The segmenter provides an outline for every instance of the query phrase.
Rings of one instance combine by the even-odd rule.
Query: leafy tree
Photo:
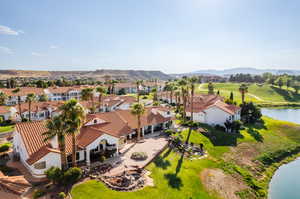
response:
[[[288,90],[289,88],[290,87],[292,86],[292,80],[290,79],[289,78],[286,82],[286,86]]]
[[[245,103],[241,105],[241,117],[244,122],[247,123],[253,124],[254,123],[260,121],[261,117],[262,117],[261,110],[251,102],[247,103]]]
[[[84,109],[75,99],[71,99],[59,108],[62,112],[61,114],[64,122],[67,124],[66,133],[71,135],[72,137],[72,165],[76,167],[76,136],[77,134],[80,130],[85,120],[86,115]]]
[[[291,86],[294,88],[296,94],[298,94],[298,92],[300,88],[300,83],[296,81],[293,81]]]
[[[234,100],[234,96],[232,91],[231,91],[229,99],[232,101]]]
[[[118,95],[126,95],[126,91],[125,88],[121,88],[118,92]]]
[[[279,87],[281,89],[284,83],[283,82],[282,78],[279,78],[277,84]]]
[[[62,180],[63,176],[63,172],[60,168],[56,167],[53,167],[49,168],[49,169],[45,171],[45,174],[47,178],[48,179],[54,184],[60,184]]]
[[[208,87],[208,94],[214,94],[214,86],[212,82],[209,82]]]
[[[8,97],[5,93],[1,92],[0,93],[0,105],[4,105],[6,101],[8,98]]]
[[[138,135],[137,139],[139,142],[141,135],[141,116],[144,114],[145,110],[144,105],[140,103],[134,103],[132,106],[131,110],[131,114],[135,115],[137,118],[137,137]]]
[[[70,168],[64,173],[63,177],[63,181],[65,185],[71,185],[75,183],[80,180],[80,179],[82,175],[82,171],[81,169],[77,167],[72,167],[74,168]]]
[[[47,95],[43,94],[39,97],[39,101],[41,102],[45,102],[49,100],[48,99]]]
[[[48,130],[44,133],[43,134],[45,137],[44,142],[45,140],[45,142],[54,138],[57,138],[59,150],[60,150],[61,164],[62,171],[63,170],[65,170],[66,166],[66,146],[65,142],[66,128],[67,128],[66,124],[63,120],[62,116],[61,115],[53,117],[51,120],[47,120],[46,127]]]

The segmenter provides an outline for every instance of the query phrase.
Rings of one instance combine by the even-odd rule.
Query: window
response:
[[[45,169],[46,167],[46,161],[42,161],[44,162],[41,162],[34,164],[34,168],[37,169]]]
[[[95,119],[94,122],[95,125],[97,123],[97,119]]]
[[[80,158],[80,153],[78,152],[76,152],[76,160],[79,160]]]

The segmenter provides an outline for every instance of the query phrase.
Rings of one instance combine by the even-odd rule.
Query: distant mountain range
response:
[[[279,69],[266,69],[248,68],[231,68],[233,69],[216,70],[210,69],[212,70],[200,70],[188,73],[180,74],[172,74],[173,78],[175,76],[181,76],[185,75],[189,76],[194,75],[210,75],[227,76],[233,74],[241,73],[245,74],[260,75],[264,73],[269,72],[275,74],[285,74],[296,75],[300,75],[300,70]]]
[[[156,78],[162,80],[167,80],[171,78],[170,76],[160,71],[156,71],[134,70],[106,70],[84,71],[47,71],[27,70],[0,70],[0,79],[5,79],[14,77],[37,78],[53,79],[57,79],[63,77],[70,79],[87,78],[91,78],[102,81],[108,76],[112,79],[116,79],[132,81],[140,79],[147,80],[155,79]]]

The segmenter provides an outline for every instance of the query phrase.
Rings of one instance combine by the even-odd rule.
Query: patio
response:
[[[159,153],[167,146],[168,142],[167,138],[163,136],[160,136],[157,132],[157,134],[146,135],[142,141],[141,139],[141,142],[133,144],[133,143],[129,144],[123,148],[125,148],[118,157],[113,158],[109,160],[109,163],[113,165],[113,167],[110,171],[105,173],[105,175],[110,176],[112,176],[120,173],[126,170],[130,170],[138,168],[143,168],[155,158],[158,153]],[[148,156],[146,160],[137,161],[130,158],[132,153],[134,153],[135,152],[145,152]]]

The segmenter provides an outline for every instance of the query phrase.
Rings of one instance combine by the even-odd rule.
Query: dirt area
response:
[[[220,196],[225,199],[239,199],[239,198],[235,193],[243,190],[248,188],[247,186],[240,181],[229,175],[225,174],[222,170],[218,169],[206,169],[201,172],[201,173],[200,177],[202,182],[203,183],[205,188],[210,191],[216,193]]]

